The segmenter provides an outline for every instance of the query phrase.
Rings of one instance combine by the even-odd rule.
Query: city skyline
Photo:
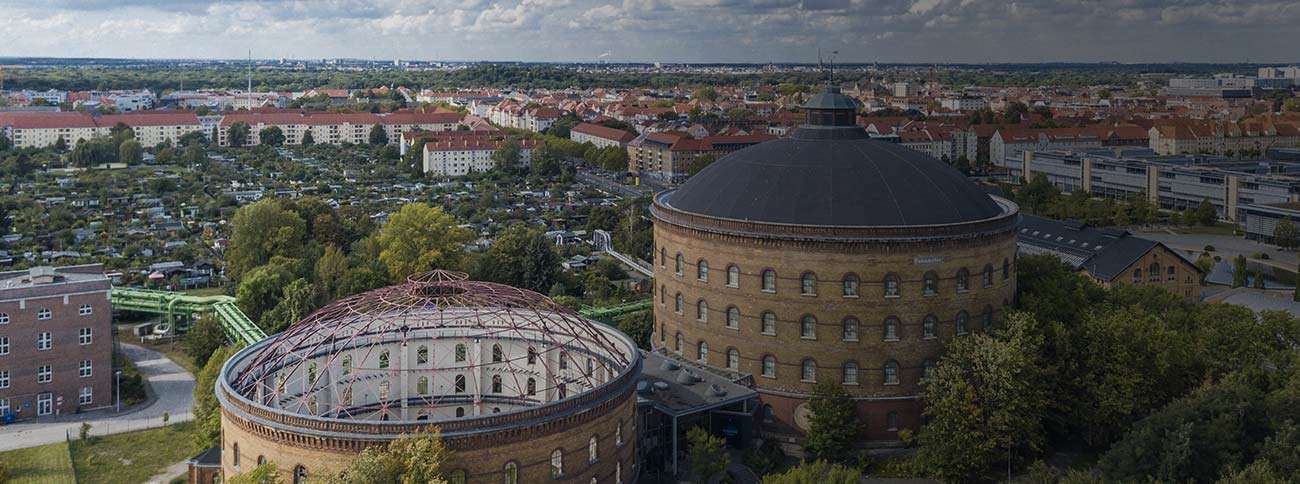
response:
[[[257,58],[331,58],[583,62],[808,62],[817,48],[840,51],[840,62],[986,63],[991,62],[1296,62],[1284,41],[1288,26],[1300,21],[1300,3],[1289,1],[1252,2],[1120,0],[1070,4],[1054,2],[982,2],[974,0],[753,0],[626,0],[612,3],[599,0],[450,1],[446,0],[311,1],[230,2],[129,0],[120,2],[60,0],[46,3],[0,0],[0,21],[8,26],[0,35],[0,57],[243,58],[251,51]]]

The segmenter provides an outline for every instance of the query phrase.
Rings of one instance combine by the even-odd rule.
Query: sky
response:
[[[837,51],[840,62],[1225,62],[1300,63],[1300,0],[666,0],[23,0],[0,0],[0,56],[155,58],[241,58],[245,57],[306,59],[329,58],[526,61],[761,62],[816,62],[817,50]]]

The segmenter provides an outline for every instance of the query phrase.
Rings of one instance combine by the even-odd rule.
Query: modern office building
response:
[[[109,296],[111,285],[101,266],[93,265],[57,267],[37,267],[26,270],[0,273],[0,415],[8,413],[21,419],[47,417],[113,405],[112,320]]]

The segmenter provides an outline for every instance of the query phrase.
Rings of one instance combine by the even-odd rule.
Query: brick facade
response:
[[[916,228],[910,240],[900,238],[907,229],[889,228],[890,238],[865,236],[871,227],[839,230],[858,233],[843,238],[834,228],[798,227],[770,227],[733,221],[712,221],[655,205],[655,330],[651,344],[701,361],[700,342],[708,344],[704,363],[721,368],[734,364],[728,354],[734,349],[739,355],[736,370],[753,375],[765,407],[764,430],[770,434],[798,438],[806,424],[805,402],[818,381],[842,382],[857,402],[864,441],[896,441],[898,429],[917,427],[920,418],[919,385],[927,364],[938,361],[945,341],[958,335],[958,319],[965,317],[965,333],[980,331],[986,311],[996,320],[1015,295],[1015,212],[967,226]],[[898,277],[898,296],[885,297],[886,274]],[[775,270],[775,291],[764,291],[761,284],[764,270]],[[858,280],[856,295],[845,295],[844,281],[851,276]],[[764,331],[763,313],[775,315],[775,331]],[[925,294],[925,278],[928,273],[935,277],[933,294]],[[957,290],[958,272],[966,269],[966,290]],[[804,294],[804,274],[814,275],[810,293]],[[775,358],[774,373],[764,370],[764,357]],[[736,285],[728,284],[730,266],[738,267]],[[813,379],[805,378],[805,361],[813,362]],[[985,286],[983,272],[987,266],[992,271],[991,284]],[[703,320],[699,317],[700,300],[707,302]],[[849,365],[856,364],[856,378],[846,374]],[[933,335],[926,335],[927,318],[932,323]],[[739,313],[734,325],[731,321],[732,308]],[[683,298],[680,312],[677,306],[678,293]],[[895,329],[886,335],[887,320]],[[707,277],[699,269],[707,263]],[[678,272],[678,253],[683,259]]]

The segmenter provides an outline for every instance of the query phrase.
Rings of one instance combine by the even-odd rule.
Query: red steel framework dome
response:
[[[436,271],[410,276],[406,282],[347,297],[323,307],[268,341],[253,346],[228,363],[221,380],[231,392],[275,412],[317,418],[383,422],[445,421],[491,414],[521,412],[588,392],[614,381],[635,368],[639,359],[632,341],[611,328],[591,322],[538,293],[501,284],[468,280],[464,272]]]

